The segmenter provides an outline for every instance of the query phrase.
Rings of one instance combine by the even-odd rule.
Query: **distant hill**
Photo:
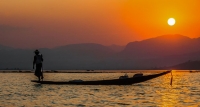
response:
[[[110,48],[116,52],[120,52],[120,51],[124,50],[125,46],[113,45],[115,44],[108,46]]]
[[[6,46],[0,44],[0,50],[10,50],[14,49],[14,48]]]
[[[98,61],[99,62],[106,59],[108,57],[112,56],[114,53],[114,51],[106,46],[101,45],[99,44],[89,43],[85,43],[83,44],[75,44],[63,46],[52,49],[51,49],[49,53],[47,53],[49,57],[47,59],[49,64],[47,64],[48,67],[52,69],[54,68],[61,69],[98,69],[99,67],[104,65],[98,65]],[[48,66],[50,65],[54,64],[53,63],[58,63],[60,64],[55,64],[53,66]]]
[[[200,38],[194,39],[192,39],[188,37],[180,35],[164,35],[158,37],[145,40],[137,42],[131,42],[127,45],[125,49],[125,50],[121,53],[126,55],[130,55],[133,57],[160,57],[172,55],[184,54],[197,51],[200,51]]]
[[[86,43],[82,44],[74,44],[63,46],[57,47],[52,49],[48,49],[44,48],[38,50],[43,54],[44,60],[44,68],[47,69],[92,69],[96,68],[96,69],[100,66],[104,66],[102,65],[98,65],[98,61],[99,62],[106,59],[105,58],[112,56],[115,52],[111,49],[109,47],[98,44],[90,43]],[[0,55],[1,53],[0,60],[1,58],[0,65],[0,69],[7,69],[5,68],[12,69],[32,69],[32,63],[34,54],[34,50],[29,50],[23,49],[25,50],[19,49],[15,49],[13,50],[0,50]]]
[[[121,64],[125,64],[130,67],[126,67],[131,69],[131,66],[140,69],[146,69],[151,67],[155,67],[170,66],[189,60],[193,60],[193,59],[197,60],[200,59],[200,54],[196,54],[200,52],[200,38],[191,39],[191,38],[185,36],[179,35],[164,35],[155,38],[151,38],[146,40],[141,41],[137,41],[128,43],[125,49],[119,53],[119,54],[115,57],[120,58]]]
[[[44,58],[44,69],[56,70],[57,69],[140,69],[163,68],[167,66],[173,66],[189,60],[200,60],[200,38],[196,38],[192,39],[188,37],[180,35],[165,35],[152,38],[141,41],[136,41],[128,43],[125,47],[121,46],[114,45],[110,46],[106,46],[99,44],[92,43],[76,44],[72,44],[58,47],[51,49],[43,48],[38,50],[43,54]],[[0,69],[7,69],[5,68],[11,69],[15,68],[24,69],[32,69],[32,63],[34,54],[33,51],[35,50],[19,49],[14,49],[4,46],[0,46]]]
[[[15,49],[11,50],[0,50],[0,69],[32,69],[32,63],[31,65],[33,58],[33,50],[26,50],[18,49]]]
[[[94,56],[92,57],[102,57],[107,56],[114,53],[114,51],[107,47],[99,44],[91,43],[85,43],[83,44],[73,44],[59,47],[52,49],[53,51],[60,52],[64,52],[66,54],[70,54],[74,55],[74,54],[86,57],[86,56],[90,57]]]
[[[180,70],[200,70],[200,60],[196,60],[198,61],[189,61],[179,64],[165,68],[163,69],[167,69]]]

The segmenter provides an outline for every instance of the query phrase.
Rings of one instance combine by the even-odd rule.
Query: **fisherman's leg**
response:
[[[40,81],[40,76],[38,76],[38,81]]]
[[[44,76],[43,78],[42,65],[43,64],[39,64],[40,74],[41,79],[43,80]]]
[[[44,77],[43,78],[43,73],[41,72],[40,71],[40,76],[42,81]]]
[[[36,64],[36,69],[35,74],[38,78],[38,81],[40,81],[41,72],[41,68],[39,64]]]

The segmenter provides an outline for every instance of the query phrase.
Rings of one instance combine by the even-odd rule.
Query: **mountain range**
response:
[[[163,69],[167,69],[180,70],[200,70],[200,66],[198,65],[200,65],[200,61],[199,60],[189,61],[191,60],[187,61],[183,63],[178,64],[173,66],[162,68]]]
[[[189,60],[200,60],[200,38],[194,38],[192,39],[188,37],[181,35],[165,35],[140,41],[129,42],[126,46],[117,46],[119,45],[106,46],[99,44],[92,43],[76,44],[72,44],[58,47],[50,49],[46,48],[38,49],[43,54],[44,60],[44,69],[58,70],[59,69],[145,69],[162,68],[179,64],[185,62]],[[1,45],[0,46],[0,69],[32,69],[32,62],[34,54],[33,51],[35,50],[27,49],[17,49]]]

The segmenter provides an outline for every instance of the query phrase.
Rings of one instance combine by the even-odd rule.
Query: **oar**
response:
[[[43,74],[43,64],[42,62],[41,71],[42,76],[42,80],[43,82],[43,77],[44,79]],[[42,55],[41,53],[41,57],[44,57]]]
[[[171,72],[171,78],[170,85],[172,86],[173,77],[172,73],[172,69]]]

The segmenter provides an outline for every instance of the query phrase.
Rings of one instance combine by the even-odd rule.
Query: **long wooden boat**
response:
[[[156,74],[141,76],[129,78],[123,79],[118,79],[106,80],[90,81],[42,81],[32,80],[32,82],[34,82],[42,84],[47,84],[62,85],[71,85],[69,84],[74,85],[131,85],[131,84],[143,82],[157,77],[164,75],[171,72],[172,71],[167,71],[160,73]]]

